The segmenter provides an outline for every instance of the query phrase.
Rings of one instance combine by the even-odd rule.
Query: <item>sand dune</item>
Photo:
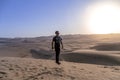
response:
[[[31,56],[32,58],[41,59],[49,59],[53,56],[51,52],[43,50],[39,50],[31,49],[30,51],[32,55]]]
[[[120,51],[120,43],[101,43],[103,44],[99,44],[93,47],[90,48],[93,49],[100,50],[103,51],[101,50],[106,51]]]
[[[88,50],[78,50],[76,51],[70,52],[66,52],[62,51],[61,54],[62,52],[61,56],[61,60],[64,61],[70,62],[83,63],[91,64],[106,65],[120,65],[120,56],[117,54],[115,53],[120,53],[120,51],[109,52],[108,50],[108,52],[104,51],[100,51]],[[39,51],[35,50],[31,50],[32,56],[33,58],[40,59],[50,59],[48,60],[54,59],[54,54],[48,51],[40,50]]]
[[[7,38],[0,38],[0,80],[119,80],[120,78],[120,34],[108,34],[104,35],[65,35],[63,36],[64,50],[61,51],[61,65],[57,65],[54,60],[55,58],[55,54],[53,50],[51,50],[51,42],[52,36],[45,37],[29,38],[15,38],[11,39]]]
[[[100,55],[95,54],[97,55],[93,54],[87,54],[73,53],[68,54],[70,53],[63,55],[65,61],[73,62],[82,63],[94,64],[103,65],[120,65],[120,60],[118,60],[115,58],[110,56]]]

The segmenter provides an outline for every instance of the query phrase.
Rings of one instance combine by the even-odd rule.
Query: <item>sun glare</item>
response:
[[[105,3],[105,2],[103,3],[98,3],[88,7],[86,16],[85,21],[86,26],[88,27],[91,32],[92,33],[101,34],[112,33],[116,33],[120,32],[120,7],[118,3],[112,3],[114,2],[109,3]]]

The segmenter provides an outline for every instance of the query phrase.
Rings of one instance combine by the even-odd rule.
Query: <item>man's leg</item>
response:
[[[59,59],[60,51],[59,47],[57,50],[56,48],[56,63],[60,64]]]

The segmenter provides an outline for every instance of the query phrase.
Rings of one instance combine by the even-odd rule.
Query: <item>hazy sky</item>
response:
[[[55,30],[59,30],[61,33],[62,34],[74,34],[89,33],[89,29],[88,31],[83,25],[82,27],[82,19],[85,8],[94,0],[0,0],[0,37],[31,37],[42,36],[53,35]]]
[[[87,4],[89,3],[89,0],[0,0],[0,37],[27,37],[51,35],[53,35],[55,30],[57,30],[61,31],[62,34],[79,33],[83,33],[87,31],[83,31],[82,26],[80,26],[80,19],[82,12]]]

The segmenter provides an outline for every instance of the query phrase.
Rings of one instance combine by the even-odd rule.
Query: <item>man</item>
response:
[[[59,31],[57,31],[55,32],[56,36],[53,37],[52,44],[52,49],[55,49],[56,55],[56,62],[57,64],[61,64],[59,61],[60,49],[60,47],[61,45],[63,50],[63,46],[62,39],[59,35]]]

